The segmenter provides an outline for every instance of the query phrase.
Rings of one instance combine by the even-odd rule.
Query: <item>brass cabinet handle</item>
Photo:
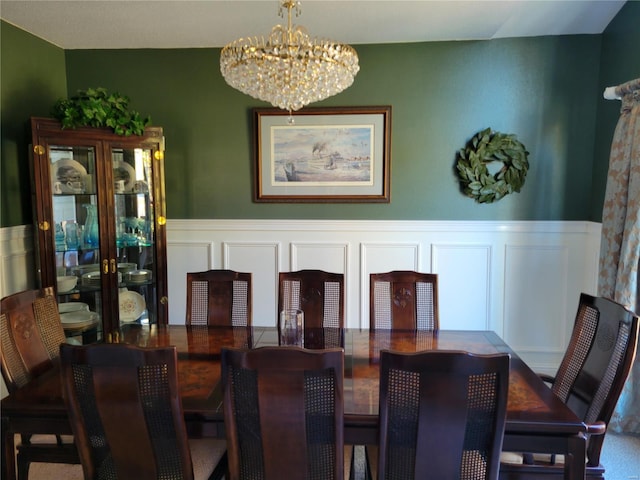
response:
[[[104,274],[108,274],[109,272],[108,262],[105,258],[102,263],[103,263],[103,272]]]
[[[50,225],[48,221],[45,220],[45,221],[40,222],[38,225],[40,230],[44,231],[48,231],[50,229]]]
[[[116,261],[115,259],[112,259],[110,260],[111,264],[111,271],[112,273],[116,273],[117,272]]]

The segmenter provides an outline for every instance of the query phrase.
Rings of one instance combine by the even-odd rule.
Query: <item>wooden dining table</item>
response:
[[[509,353],[511,357],[509,397],[503,451],[565,454],[565,480],[583,480],[585,475],[586,426],[510,348],[498,335],[490,331],[401,331],[327,328],[306,332],[304,348],[321,348],[339,345],[345,347],[344,406],[345,443],[357,445],[377,444],[378,427],[379,353],[385,349],[404,352],[428,350],[460,350],[480,354]],[[122,327],[118,341],[148,347],[173,345],[177,347],[179,383],[185,418],[190,437],[224,437],[220,361],[221,348],[253,348],[278,345],[278,329],[263,327],[208,327],[177,325],[156,325],[146,326],[130,324]],[[61,392],[59,369],[55,367],[2,400],[1,405],[4,479],[15,479],[15,463],[13,459],[14,433],[47,433],[70,434],[71,430]]]

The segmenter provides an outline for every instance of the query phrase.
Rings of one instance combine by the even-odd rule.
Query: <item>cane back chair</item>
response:
[[[123,344],[94,344],[86,346],[61,345],[60,349],[63,395],[86,479],[125,478],[144,480],[168,479],[194,479],[193,468],[180,396],[178,391],[177,356],[175,347],[145,348]]]
[[[252,326],[252,274],[226,270],[210,270],[202,272],[187,272],[187,302],[186,325]]]
[[[223,403],[230,479],[297,480],[317,479],[328,480],[342,480],[344,469],[343,373],[344,369],[344,353],[342,349],[309,350],[296,347],[263,347],[252,350],[223,349],[221,358],[224,399]]]
[[[631,368],[636,354],[638,335],[638,316],[612,300],[581,293],[571,338],[556,375],[552,376],[541,374],[541,378],[550,384],[552,391],[576,413],[587,424],[586,479],[604,479],[605,466],[600,463],[600,455],[608,424]],[[563,478],[563,456],[536,455],[507,452],[502,456],[501,480],[523,480]]]
[[[65,342],[65,336],[58,311],[58,307],[52,287],[40,290],[30,290],[17,293],[3,298],[0,303],[0,332],[2,347],[0,354],[0,362],[2,374],[9,394],[53,367],[59,360],[59,345]],[[79,464],[80,460],[71,436],[36,435],[22,435],[21,440],[17,446],[17,470],[18,480],[27,480],[31,463],[56,463]]]
[[[380,418],[378,466],[379,479],[401,479],[406,480],[427,478],[468,480],[497,479],[500,463],[499,459],[503,439],[506,415],[510,359],[508,354],[478,355],[460,351],[429,351],[414,353],[394,353],[386,350],[381,353],[380,392]]]
[[[304,314],[305,345],[309,348],[335,348],[344,346],[343,334],[344,322],[344,275],[340,273],[333,273],[320,270],[302,270],[291,272],[279,272],[278,312],[287,309],[301,309]]]
[[[433,274],[399,270],[385,273],[370,273],[370,329],[401,329],[425,331],[439,330],[438,301],[438,288],[437,275]]]

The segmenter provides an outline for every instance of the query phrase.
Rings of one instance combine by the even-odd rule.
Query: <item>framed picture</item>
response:
[[[388,203],[390,199],[390,138],[391,106],[361,107],[307,108],[289,115],[287,111],[271,108],[254,108],[255,148],[256,159],[255,182],[255,202],[371,202]]]

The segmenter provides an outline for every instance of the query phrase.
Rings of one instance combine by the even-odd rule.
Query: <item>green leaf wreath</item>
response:
[[[479,203],[491,203],[499,200],[510,193],[519,192],[524,184],[529,167],[528,152],[522,143],[517,140],[515,135],[495,132],[488,128],[477,133],[469,142],[465,148],[459,150],[456,166],[463,194],[475,199]],[[493,162],[502,162],[502,166],[493,176],[486,165]]]
[[[62,127],[74,129],[81,126],[98,127],[108,127],[113,129],[116,134],[127,136],[132,134],[143,135],[145,126],[151,123],[150,117],[142,118],[139,112],[128,109],[129,97],[116,93],[108,93],[105,88],[90,88],[86,90],[78,90],[77,94],[68,99],[61,99],[57,101],[52,110],[52,115],[62,123]]]

